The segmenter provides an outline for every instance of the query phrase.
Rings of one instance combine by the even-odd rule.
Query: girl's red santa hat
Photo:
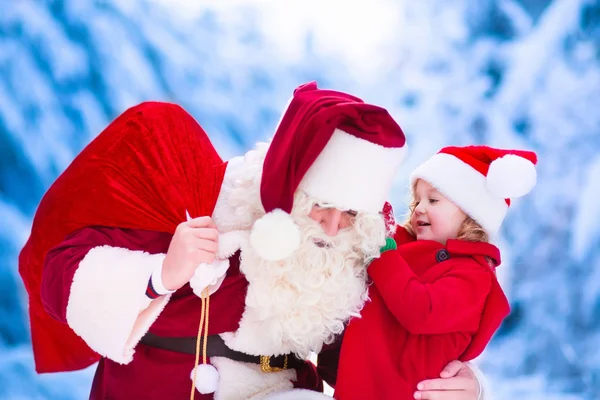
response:
[[[411,188],[418,179],[425,180],[458,206],[485,229],[487,233],[493,236],[498,232],[510,205],[510,199],[520,197],[530,192],[536,183],[537,176],[535,166],[537,162],[537,157],[535,153],[530,151],[497,149],[486,146],[468,146],[466,147],[446,147],[442,149],[435,155],[415,169],[410,176]]]
[[[361,99],[342,92],[319,89],[314,81],[298,87],[278,126],[264,161],[260,191],[262,204],[267,214],[255,222],[250,238],[250,243],[260,256],[268,260],[280,260],[288,257],[299,247],[300,233],[290,215],[296,190],[303,190],[308,194],[339,209],[373,213],[381,212],[391,188],[395,174],[405,155],[406,141],[402,129],[384,108],[364,103]]]

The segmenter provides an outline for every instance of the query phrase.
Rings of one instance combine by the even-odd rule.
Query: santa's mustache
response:
[[[296,217],[295,220],[299,226],[301,231],[301,241],[303,245],[308,246],[312,245],[319,249],[332,250],[347,250],[347,243],[351,243],[354,236],[353,227],[344,228],[337,232],[336,236],[331,236],[325,233],[318,222],[315,221],[308,217]]]
[[[332,245],[328,242],[320,238],[312,238],[313,242],[317,247],[322,248],[330,248],[331,246]]]

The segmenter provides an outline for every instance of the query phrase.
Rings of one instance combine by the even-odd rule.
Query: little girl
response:
[[[510,310],[508,302],[496,278],[495,269],[500,263],[499,249],[487,241],[497,233],[509,207],[511,198],[523,196],[532,189],[536,180],[536,156],[533,152],[494,149],[486,146],[464,147],[446,147],[416,169],[410,177],[413,198],[409,220],[397,229],[394,239],[388,238],[380,258],[371,263],[368,272],[373,282],[369,294],[371,301],[366,304],[359,318],[350,322],[343,339],[335,395],[339,400],[368,399],[412,399],[420,381],[439,377],[441,371],[451,360],[467,361],[479,356]]]

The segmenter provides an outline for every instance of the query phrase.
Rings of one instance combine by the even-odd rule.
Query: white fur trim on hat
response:
[[[254,224],[250,236],[250,244],[261,258],[270,261],[278,261],[287,258],[299,248],[301,236],[299,228],[295,223],[289,214],[280,209],[275,209],[257,220]]]
[[[389,148],[361,139],[337,128],[327,144],[306,173],[298,187],[314,197],[336,206],[341,209],[377,213],[381,211],[387,199],[397,171],[404,158],[406,151],[406,146],[399,148]]]
[[[493,161],[490,165],[487,176],[487,187],[489,191],[498,197],[509,199],[523,196],[530,192],[536,183],[537,175],[535,167],[533,163],[525,158],[512,154],[508,154]]]
[[[453,155],[442,153],[438,153],[415,169],[410,176],[411,187],[417,179],[423,179],[429,183],[445,196],[457,205],[468,215],[480,224],[492,236],[497,233],[508,210],[504,197],[498,197],[488,190],[486,177],[472,167]]]

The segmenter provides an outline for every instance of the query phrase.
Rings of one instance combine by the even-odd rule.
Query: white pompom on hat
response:
[[[489,191],[498,197],[507,199],[520,197],[529,193],[536,183],[537,176],[534,164],[531,160],[514,154],[507,154],[491,162],[487,176],[487,187]]]
[[[535,166],[537,162],[537,155],[532,151],[498,149],[486,146],[475,146],[457,147],[453,146],[443,148],[435,155],[415,169],[410,176],[411,187],[419,178],[425,180],[457,205],[468,215],[476,221],[492,236],[498,232],[510,205],[510,199],[523,196],[531,191],[536,184],[537,176]]]
[[[290,215],[280,209],[276,209],[257,220],[254,224],[250,237],[250,244],[257,252],[260,257],[269,261],[278,261],[286,258],[294,252],[300,246],[301,236],[299,228],[295,223]]]

